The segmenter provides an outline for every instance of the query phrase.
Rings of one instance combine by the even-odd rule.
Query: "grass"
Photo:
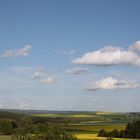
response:
[[[11,140],[11,136],[0,136],[0,140]]]

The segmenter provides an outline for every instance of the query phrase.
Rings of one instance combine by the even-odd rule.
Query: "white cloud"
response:
[[[44,72],[37,71],[33,73],[32,78],[34,80],[42,79],[43,76],[46,76],[46,73]]]
[[[41,82],[44,84],[54,84],[56,82],[54,78],[52,77],[47,77],[46,79],[42,79]]]
[[[122,80],[118,80],[111,77],[107,77],[107,78],[102,79],[98,81],[94,81],[88,84],[87,89],[87,90],[96,91],[94,90],[105,89],[122,89],[135,88],[139,88],[140,86],[140,84],[134,81]]]
[[[42,69],[42,70],[34,72],[32,75],[31,79],[33,80],[37,80],[41,82],[42,83],[47,85],[48,84],[54,84],[55,83],[55,79],[51,76],[49,76],[49,75],[46,71]]]
[[[140,41],[137,41],[129,47],[130,50],[139,51],[140,51]]]
[[[19,76],[23,78],[23,77],[29,80],[35,80],[41,83],[46,84],[51,84],[55,83],[55,79],[51,76],[50,72],[49,72],[43,67],[26,67],[19,66],[15,67],[11,67],[7,68],[11,71],[8,72],[12,72],[12,74]]]
[[[72,68],[74,69],[70,69],[66,70],[66,73],[69,74],[80,74],[88,71],[88,68]]]
[[[24,56],[28,56],[31,51],[32,47],[31,45],[26,45],[24,48],[12,50],[7,50],[1,55],[4,57],[13,57]]]
[[[133,52],[129,50],[125,50],[121,48],[109,46],[107,47],[106,47],[102,49],[84,54],[81,58],[78,58],[74,60],[73,61],[74,64],[85,64],[98,65],[102,66],[119,65],[131,65],[140,66],[140,56]]]

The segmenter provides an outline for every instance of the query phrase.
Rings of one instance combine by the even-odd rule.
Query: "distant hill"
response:
[[[11,109],[0,109],[0,111],[11,112],[21,114],[25,114],[29,115],[36,114],[79,114],[90,113],[88,114],[92,113],[96,113],[96,111],[91,112],[93,111],[57,111],[53,110],[55,111],[45,110],[25,110]]]
[[[91,114],[99,112],[100,111],[62,111],[48,110],[27,110],[13,109],[0,109],[0,112],[8,112],[20,114],[32,115],[35,114],[86,114],[84,113],[88,114]],[[140,112],[127,112],[127,114],[140,115]]]
[[[23,115],[24,114],[20,114],[12,112],[2,111],[0,109],[0,120],[3,119],[8,119],[18,121],[20,121],[21,117],[25,116],[25,114]]]

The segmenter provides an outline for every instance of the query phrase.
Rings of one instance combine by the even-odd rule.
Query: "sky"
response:
[[[0,108],[13,109],[40,109],[49,110],[98,111],[133,112],[140,111],[140,25],[140,7],[139,9],[140,1],[138,0],[65,0],[11,0],[0,0]]]

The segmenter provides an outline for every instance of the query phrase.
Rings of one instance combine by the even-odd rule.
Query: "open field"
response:
[[[98,137],[97,134],[76,134],[76,136],[78,139],[79,140],[107,140],[107,138],[105,137]],[[137,139],[123,138],[113,138],[113,140],[135,140]]]
[[[11,136],[0,136],[0,140],[11,140]]]
[[[33,116],[35,116],[45,118],[55,118],[55,120],[60,119],[62,119],[62,126],[64,121],[65,123],[65,119],[68,119],[65,127],[66,127],[67,130],[71,132],[83,134],[81,133],[97,133],[101,130],[103,129],[107,131],[111,131],[115,129],[120,130],[124,130],[126,126],[127,122],[126,123],[127,118],[127,114],[121,113],[102,112],[97,112],[89,113],[84,112],[86,113],[75,113],[57,114],[49,114],[51,113],[45,114],[33,114]]]
[[[112,121],[110,120],[114,121],[112,120],[119,121],[124,121],[122,122],[126,121],[127,115],[127,113],[119,113],[103,112],[95,112],[91,113],[93,112],[88,113],[90,112],[87,112],[83,113],[59,113],[61,114],[57,113],[48,113],[36,114],[32,114],[32,116],[39,117],[45,117],[50,118],[48,117],[55,118],[59,118],[57,117],[62,118],[80,118],[87,119],[89,122],[89,120],[98,121]]]
[[[59,119],[64,120],[69,120],[69,124],[72,124],[70,123],[77,125],[104,125],[119,124],[123,124],[123,125],[127,123],[127,114],[122,113],[118,113],[102,112],[101,112],[85,113],[87,112],[83,113],[68,113],[60,114],[56,113],[58,114],[52,113],[53,114],[48,113],[47,115],[47,113],[43,114],[33,114],[32,117],[37,117],[48,118],[46,119],[51,118],[55,118],[55,120]],[[75,120],[76,121],[71,121],[71,120]],[[76,123],[73,123],[74,122]]]
[[[101,137],[97,137],[97,134],[78,134],[74,135],[79,139],[77,140],[107,140],[107,138]],[[11,136],[0,136],[0,140],[11,140]],[[115,138],[112,140],[135,140],[137,139],[123,138]]]
[[[124,130],[126,126],[127,125],[121,124],[113,124],[109,125],[72,125],[70,126],[69,124],[68,129],[73,130],[79,131],[78,130],[82,131],[80,130],[84,131],[88,131],[93,132],[91,131],[96,132],[98,132],[103,129],[107,131],[112,131],[113,129]]]

